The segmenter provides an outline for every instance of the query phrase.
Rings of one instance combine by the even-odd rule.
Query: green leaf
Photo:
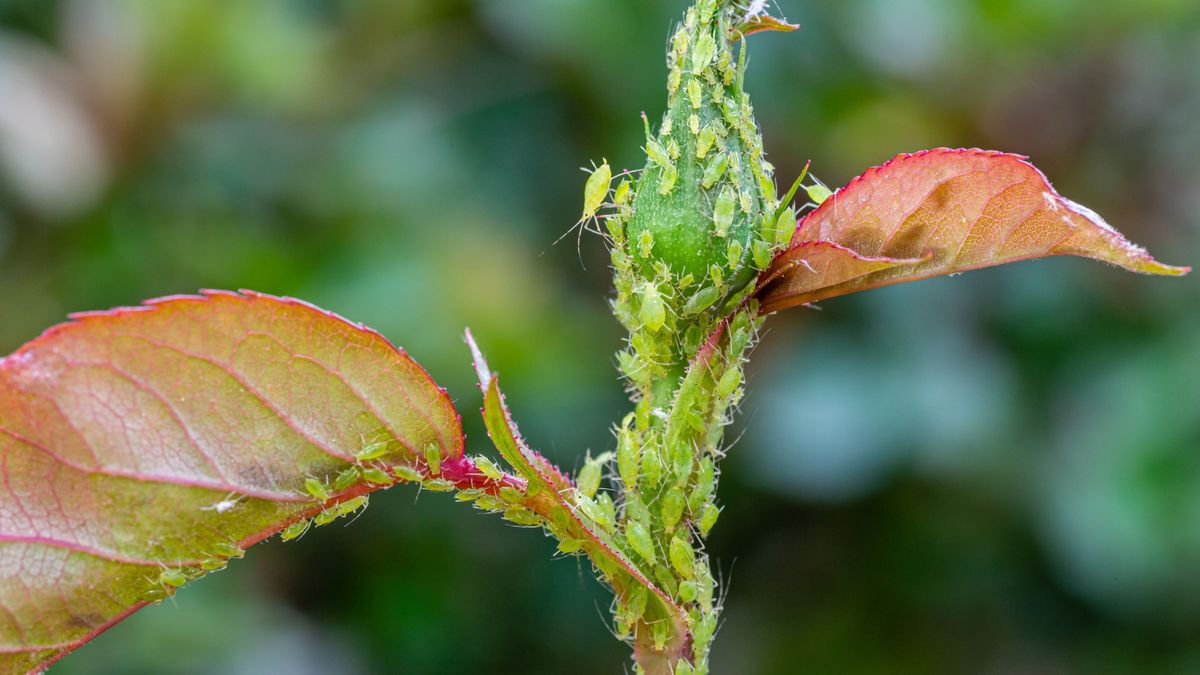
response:
[[[77,315],[0,361],[0,570],[0,671],[11,672],[45,667],[143,606],[170,595],[179,586],[241,556],[244,549],[284,529],[298,537],[308,517],[324,523],[364,506],[366,494],[385,485],[358,480],[334,482],[346,469],[388,469],[402,464],[428,476],[424,458],[435,449],[441,458],[442,479],[465,482],[461,423],[449,398],[414,361],[375,332],[298,301],[250,293],[206,292],[203,297],[175,297],[149,302],[143,307]],[[357,467],[355,456],[366,448],[377,458]]]
[[[858,177],[802,220],[788,249],[778,255],[761,279],[757,294],[763,314],[877,287],[1046,256],[1069,255],[1089,257],[1144,274],[1179,276],[1191,270],[1159,264],[1144,250],[1130,243],[1095,213],[1058,195],[1041,172],[1019,156],[988,151],[937,149],[897,158]]]

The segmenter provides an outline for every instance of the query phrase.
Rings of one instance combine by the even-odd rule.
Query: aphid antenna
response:
[[[614,593],[614,597],[607,615],[603,612],[598,602],[594,601],[594,606],[606,629],[614,639],[620,642],[624,642],[617,633],[613,623],[612,618],[616,610],[616,598]]]
[[[733,573],[737,560],[735,557],[729,568],[728,576],[726,575],[718,560],[714,565],[718,573],[718,577],[716,583],[718,590],[717,598],[714,604],[715,608],[719,609],[724,607],[732,584]]]
[[[352,524],[364,514],[368,507],[364,505],[358,508],[354,513],[353,517],[344,524],[344,527],[348,527]]]

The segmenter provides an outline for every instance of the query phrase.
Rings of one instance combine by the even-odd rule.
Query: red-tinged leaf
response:
[[[806,296],[859,279],[870,274],[899,267],[916,265],[924,261],[920,259],[901,259],[863,256],[852,250],[828,241],[809,241],[799,243],[778,256],[760,283],[761,288],[771,287],[772,296],[793,298]]]
[[[881,286],[1047,256],[1076,255],[1108,262],[1135,272],[1160,275],[1183,275],[1191,269],[1163,265],[1126,239],[1093,212],[1058,195],[1042,173],[1020,156],[979,150],[938,149],[899,157],[854,179],[801,221],[792,239],[792,247],[776,258],[757,294],[765,313]],[[827,279],[800,262],[808,255],[827,259],[831,252],[816,242],[832,243],[855,252],[834,264],[838,273],[865,269],[864,260],[910,260],[840,280],[834,273]]]
[[[735,28],[735,32],[747,36],[762,32],[791,32],[800,28],[800,24],[793,24],[775,17],[765,15],[761,15],[752,18],[740,24]]]
[[[400,462],[426,470],[426,450],[436,448],[446,466],[466,471],[460,422],[449,398],[415,362],[376,333],[298,301],[248,293],[209,292],[203,297],[176,297],[151,302],[143,307],[75,316],[0,362],[0,672],[42,668],[188,579],[291,524],[337,507],[381,486],[360,481],[334,490],[331,477],[355,463],[354,455],[370,444],[385,443],[386,453],[370,462],[382,471]],[[327,499],[318,499],[305,489],[308,477],[329,485]]]

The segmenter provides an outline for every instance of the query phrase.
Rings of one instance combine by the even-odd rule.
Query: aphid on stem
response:
[[[307,532],[311,524],[308,519],[304,519],[290,525],[282,531],[280,536],[282,541],[291,541],[299,538]]]
[[[314,477],[310,477],[305,480],[305,487],[306,491],[311,497],[320,502],[325,502],[330,499],[330,495],[324,482]]]
[[[584,202],[580,219],[556,240],[555,245],[572,232],[577,232],[577,254],[581,255],[581,243],[584,230],[602,235],[598,222],[601,218],[598,214],[610,193],[613,174],[611,167],[605,158],[599,167],[594,166],[590,171],[586,168],[580,169],[589,174],[584,190]]]

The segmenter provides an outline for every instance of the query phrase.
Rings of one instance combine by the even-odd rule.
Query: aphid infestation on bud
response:
[[[762,138],[743,82],[747,55],[745,39],[734,27],[766,8],[719,0],[700,0],[688,11],[668,42],[667,106],[656,134],[643,114],[645,165],[635,182],[623,181],[606,220],[614,275],[613,312],[630,333],[617,360],[636,408],[615,431],[615,471],[609,473],[617,497],[615,515],[607,515],[596,500],[596,465],[590,462],[581,471],[576,497],[581,512],[600,530],[615,530],[615,544],[688,618],[693,653],[666,658],[674,672],[707,672],[707,643],[703,626],[715,626],[719,607],[712,603],[714,583],[702,542],[721,513],[714,500],[724,426],[741,396],[743,355],[760,323],[749,295],[751,282],[789,240],[791,232],[781,220],[792,212],[777,198],[772,166],[765,159]],[[638,651],[661,652],[684,641],[665,621],[653,624],[641,619],[645,593],[616,593],[616,632],[630,637]],[[584,188],[584,216],[593,217],[607,192],[610,175],[596,170]],[[654,660],[639,658],[640,669]]]
[[[75,514],[53,533],[112,530],[121,556],[76,555],[132,575],[131,604],[112,603],[113,614],[69,618],[28,663],[47,665],[143,604],[161,601],[195,578],[220,569],[264,537],[294,540],[317,527],[362,513],[371,493],[403,482],[425,493],[454,493],[455,500],[555,539],[557,554],[585,561],[613,593],[613,633],[632,645],[638,674],[705,674],[723,606],[706,541],[723,512],[717,497],[728,427],[746,392],[745,361],[767,314],[893,283],[1051,255],[1086,255],[1146,274],[1181,275],[1188,270],[1163,265],[1124,239],[1094,213],[1063,198],[1025,158],[988,151],[942,149],[898,157],[834,192],[803,170],[781,200],[745,84],[749,34],[797,28],[769,15],[764,0],[695,0],[671,33],[666,49],[666,104],[657,125],[643,113],[644,168],[616,173],[606,159],[588,171],[577,230],[600,233],[610,249],[614,293],[610,307],[627,334],[615,358],[631,403],[607,447],[586,453],[574,479],[525,443],[498,382],[469,331],[465,335],[479,382],[484,426],[503,463],[469,451],[455,402],[408,355],[368,329],[291,299],[210,292],[203,297],[163,299],[142,310],[80,315],[0,362],[3,421],[24,430],[3,445],[4,453],[32,452],[38,488],[46,478],[41,463],[59,459],[38,443],[79,437],[79,428],[63,410],[89,410],[90,432],[114,448],[139,437],[146,448],[186,431],[199,452],[232,439],[253,438],[272,445],[259,470],[235,472],[252,490],[216,482],[230,457],[209,458],[214,473],[145,477],[141,466],[70,487],[85,493],[115,483],[154,483],[144,503],[162,504],[152,495],[179,494],[170,517],[196,536],[167,537],[123,513],[97,528],[76,528]],[[103,397],[127,390],[62,376],[68,350],[90,341],[103,344],[80,360],[135,361],[137,376],[156,380],[180,415],[146,414],[116,431],[95,423],[90,411],[113,408]],[[146,362],[176,363],[182,353],[198,363],[211,358],[232,376],[197,396],[176,396],[178,374],[161,377]],[[58,491],[9,487],[7,499],[22,505],[20,521],[65,516]],[[46,583],[53,593],[33,602],[34,585],[22,585],[19,605],[43,609],[61,604],[64,587]],[[33,524],[5,550],[45,543]],[[207,414],[246,406],[252,398],[270,411],[244,415]],[[133,504],[104,491],[80,504]],[[308,371],[321,388],[293,388],[299,373]],[[126,561],[122,546],[150,546]],[[0,650],[0,671],[8,658],[20,651]],[[6,645],[27,640],[9,632]]]

